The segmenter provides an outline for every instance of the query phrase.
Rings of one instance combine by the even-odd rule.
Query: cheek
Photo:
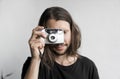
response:
[[[64,40],[66,43],[70,43],[71,39],[71,34],[65,34],[64,36]]]

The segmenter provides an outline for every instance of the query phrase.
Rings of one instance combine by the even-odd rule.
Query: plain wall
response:
[[[9,74],[11,74],[10,76],[5,78],[6,79],[20,79],[22,67],[26,59],[30,54],[28,43],[28,39],[30,38],[31,34],[33,28],[37,26],[40,16],[44,10],[48,7],[55,6],[59,6],[64,8],[68,10],[71,14],[74,20],[79,26],[81,30],[82,34],[82,45],[80,49],[79,50],[80,54],[81,54],[88,57],[94,61],[98,69],[99,73],[101,79],[120,79],[120,61],[119,63],[120,57],[120,0],[0,0],[0,72],[4,77]]]

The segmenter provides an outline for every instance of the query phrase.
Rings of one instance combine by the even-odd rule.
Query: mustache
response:
[[[54,47],[58,46],[67,46],[69,44],[60,43],[62,44],[56,44],[52,46],[56,46]]]

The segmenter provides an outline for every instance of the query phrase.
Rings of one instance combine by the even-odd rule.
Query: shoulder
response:
[[[31,60],[31,57],[27,57],[27,58],[24,64],[30,64]]]
[[[82,56],[82,55],[78,58],[78,62],[84,66],[89,67],[95,67],[95,63],[93,62],[94,61],[89,58],[85,56]]]
[[[23,65],[22,70],[21,78],[23,79],[26,73],[31,61],[31,57],[28,57]]]
[[[30,64],[31,60],[31,57],[27,57],[27,58],[23,65],[23,70],[28,68]]]
[[[79,64],[78,62],[79,66],[81,66],[84,71],[86,71],[87,74],[88,72],[90,79],[99,79],[98,71],[96,66],[94,62],[89,58],[84,56],[80,56],[78,59]]]

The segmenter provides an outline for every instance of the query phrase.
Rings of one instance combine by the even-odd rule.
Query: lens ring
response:
[[[48,38],[51,43],[52,41],[52,43],[57,41],[57,35],[53,34],[50,34]]]

